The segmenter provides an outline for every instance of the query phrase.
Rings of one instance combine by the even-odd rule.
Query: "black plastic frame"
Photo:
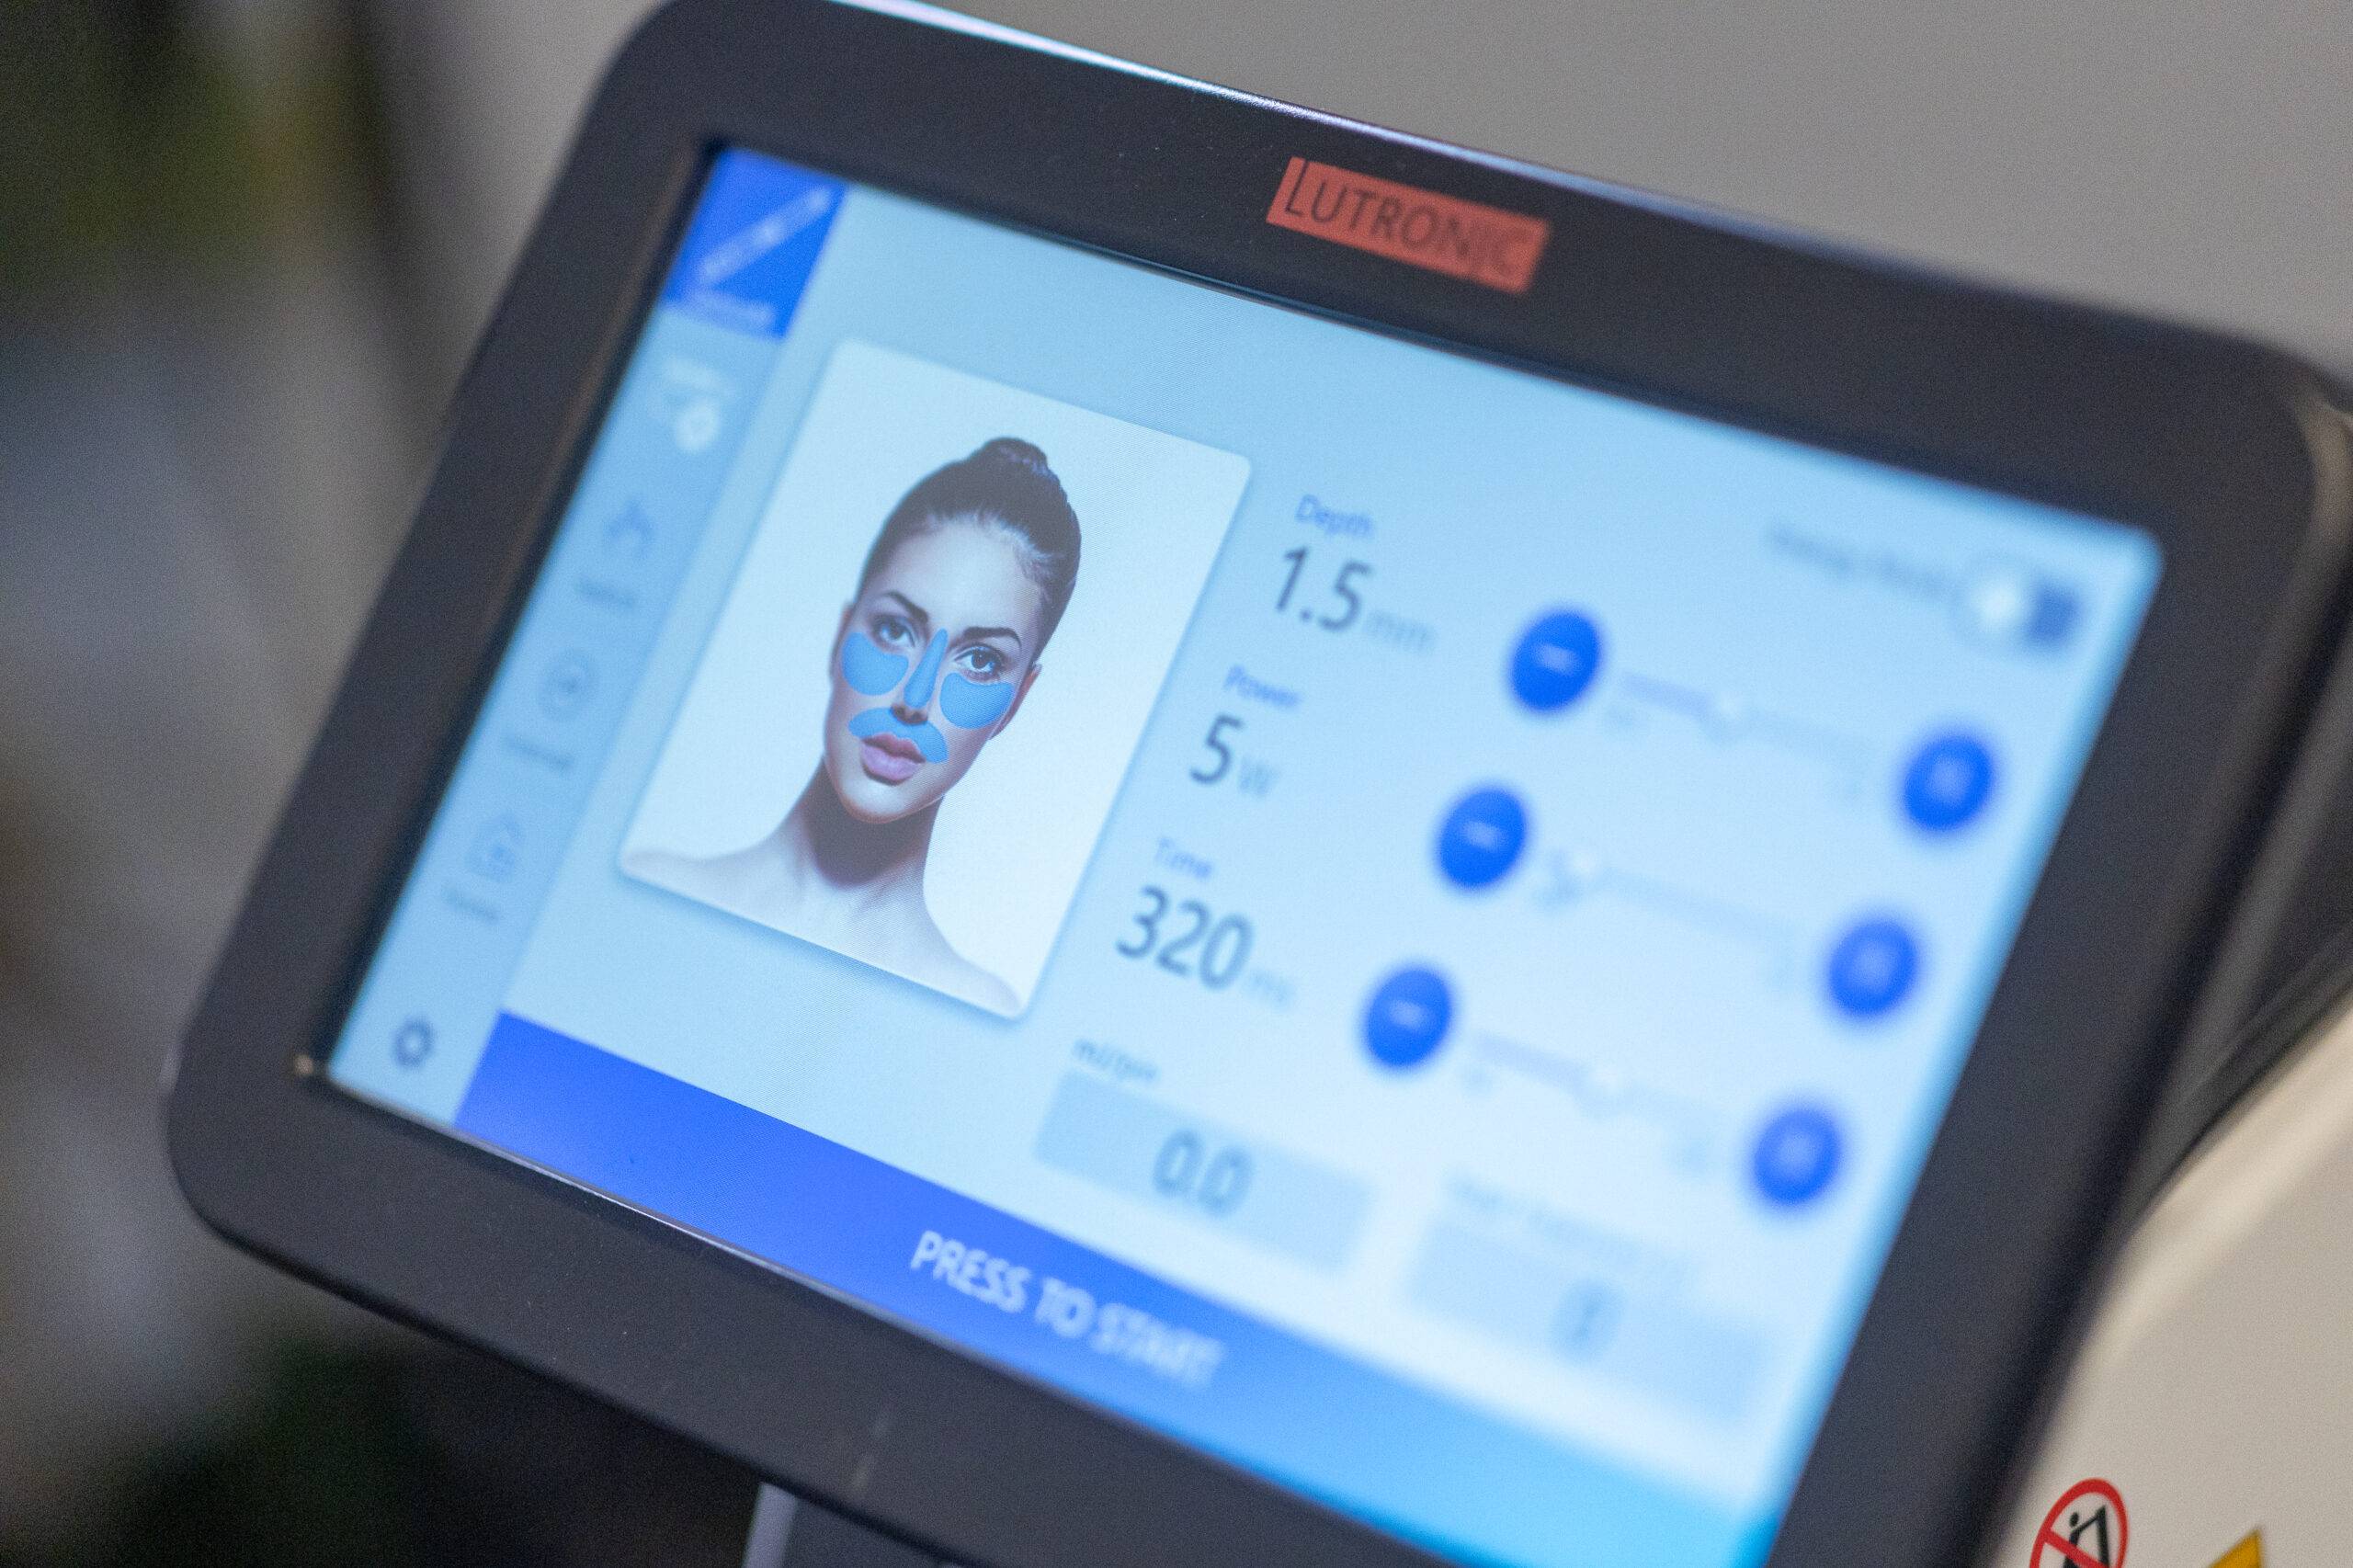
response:
[[[2313,814],[2281,809],[2344,613],[2350,457],[2324,382],[2291,360],[2251,346],[1871,262],[1646,198],[1169,78],[818,0],[681,0],[627,45],[604,85],[460,391],[446,450],[176,1063],[171,1153],[189,1199],[211,1225],[283,1265],[358,1300],[499,1353],[734,1455],[792,1488],[970,1564],[1064,1568],[1426,1562],[1415,1551],[1136,1426],[974,1361],[621,1206],[332,1090],[315,1067],[404,875],[632,338],[686,198],[710,148],[735,143],[1223,286],[1733,423],[2121,520],[2160,541],[2166,571],[1771,1558],[1773,1568],[1961,1563],[2000,1498],[2006,1461],[2030,1436],[2040,1387],[2097,1275],[2135,1144],[2190,1019],[2233,1017],[2281,870],[2256,874],[2267,827]],[[1298,154],[1546,217],[1553,227],[1532,288],[1516,298],[1272,228],[1262,220],[1288,159]],[[2293,866],[2276,833],[2262,867]]]

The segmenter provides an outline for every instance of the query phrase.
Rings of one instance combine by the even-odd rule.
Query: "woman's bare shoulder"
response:
[[[994,973],[975,970],[978,976],[976,1002],[993,1011],[1010,1016],[1019,1011],[1020,999],[1006,983]]]
[[[964,1000],[994,1012],[1009,1016],[1019,1011],[1020,999],[1002,978],[965,959],[950,949],[949,960],[952,974],[941,976],[948,983],[939,986]]]
[[[749,893],[763,869],[762,846],[756,845],[741,849],[708,856],[649,847],[631,848],[620,857],[620,869],[628,876],[704,901],[730,901]]]
[[[704,858],[689,856],[676,851],[647,847],[633,847],[624,850],[619,860],[620,869],[627,875],[648,881],[665,883],[690,873],[708,863]]]

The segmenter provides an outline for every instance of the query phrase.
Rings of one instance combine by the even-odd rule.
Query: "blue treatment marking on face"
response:
[[[939,708],[944,718],[964,729],[982,729],[996,722],[1008,709],[1015,692],[1015,684],[1009,681],[983,684],[970,680],[960,674],[950,674],[940,687]]]
[[[848,722],[847,728],[852,736],[863,740],[886,733],[896,734],[913,744],[926,761],[938,764],[948,759],[949,749],[946,740],[938,728],[927,722],[910,724],[904,722],[889,708],[875,708],[855,715]]]
[[[853,689],[867,696],[881,696],[896,688],[908,669],[907,657],[885,652],[861,632],[852,632],[844,640],[840,659],[844,678]]]
[[[943,631],[934,633],[908,682],[901,699],[904,706],[917,710],[926,708],[930,702],[948,643],[947,633]]]

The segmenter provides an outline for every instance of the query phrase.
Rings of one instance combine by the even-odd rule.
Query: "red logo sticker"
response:
[[[1549,238],[1549,223],[1544,220],[1292,156],[1266,217],[1268,223],[1517,295],[1528,290]]]
[[[2128,1539],[2126,1508],[2118,1489],[2106,1480],[2093,1479],[2079,1483],[2063,1494],[2050,1510],[2037,1536],[2029,1568],[2124,1568]]]

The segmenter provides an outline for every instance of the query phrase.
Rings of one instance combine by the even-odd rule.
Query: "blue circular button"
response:
[[[1870,1018],[1884,1015],[1904,1000],[1917,978],[1919,960],[1918,942],[1905,926],[1893,918],[1874,917],[1861,921],[1847,931],[1833,949],[1826,967],[1827,989],[1838,1009],[1856,1018]]]
[[[1815,1106],[1797,1106],[1779,1112],[1760,1130],[1752,1153],[1751,1169],[1757,1189],[1768,1201],[1782,1207],[1799,1207],[1818,1199],[1833,1183],[1841,1163],[1842,1138],[1834,1118]]]
[[[1527,841],[1527,813],[1518,796],[1504,789],[1485,788],[1468,793],[1455,804],[1442,823],[1438,840],[1438,861],[1448,879],[1464,889],[1483,889],[1503,878],[1518,861]]]
[[[1995,788],[1996,766],[1989,747],[1978,737],[1961,731],[1934,736],[1918,750],[1905,770],[1903,781],[1903,802],[1906,814],[1919,828],[1931,833],[1947,833],[1965,825],[1980,813]]]
[[[1522,702],[1538,712],[1552,712],[1568,706],[1586,693],[1599,670],[1603,644],[1598,629],[1589,617],[1571,609],[1546,613],[1525,631],[1514,653],[1509,673],[1513,690]]]
[[[1417,1066],[1432,1056],[1442,1043],[1451,1021],[1452,1003],[1449,989],[1442,976],[1427,968],[1407,967],[1392,973],[1376,990],[1367,1008],[1364,1023],[1366,1045],[1376,1061],[1390,1068],[1402,1070]]]

